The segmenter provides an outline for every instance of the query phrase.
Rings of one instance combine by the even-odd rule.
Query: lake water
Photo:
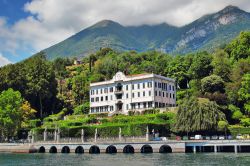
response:
[[[223,165],[227,166],[246,165],[250,166],[250,153],[241,153],[237,154],[231,153],[216,153],[218,154],[210,153],[206,153],[188,154],[182,153],[178,154],[174,153],[170,154],[158,154],[160,153],[144,154],[137,153],[135,154],[71,154],[48,154],[10,154],[4,153],[6,154],[0,154],[0,166],[51,166],[49,165],[58,166],[114,166],[148,166],[152,165],[159,166],[165,166],[169,165],[174,166],[189,166],[200,165],[204,166],[209,165]]]

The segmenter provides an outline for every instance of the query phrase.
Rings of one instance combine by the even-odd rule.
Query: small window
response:
[[[134,84],[132,84],[132,90],[134,90]]]
[[[149,96],[151,96],[151,91],[149,91]]]
[[[126,97],[128,100],[128,94],[127,92]]]
[[[101,95],[103,93],[103,89],[101,89]]]
[[[169,90],[171,90],[171,85],[169,85]]]
[[[128,90],[128,85],[126,85],[126,90]]]
[[[172,88],[173,92],[175,88],[174,87],[173,85]]]
[[[143,91],[143,97],[145,97],[145,91]]]
[[[127,103],[126,108],[128,111],[129,109],[129,105]]]
[[[161,83],[158,83],[158,88],[161,88]]]
[[[138,92],[138,97],[140,97],[140,92]]]
[[[138,110],[140,107],[140,103],[138,103]]]
[[[101,97],[101,101],[103,101],[103,97]]]
[[[132,98],[134,98],[134,93],[132,93]]]
[[[96,97],[96,102],[99,102],[99,97]]]
[[[140,83],[138,83],[137,86],[138,89],[140,89]]]
[[[171,92],[169,95],[170,99],[171,97]]]
[[[173,94],[173,99],[175,99],[175,94]]]
[[[164,92],[162,92],[162,96],[165,97]]]
[[[161,91],[159,91],[159,96],[161,96]]]
[[[107,97],[106,95],[105,100],[108,101],[108,96]]]
[[[155,88],[157,88],[157,82],[155,82]]]
[[[145,88],[145,83],[143,83],[143,88]]]
[[[155,96],[157,96],[157,91],[155,91]]]
[[[113,87],[110,87],[110,92],[113,92]]]
[[[96,93],[97,95],[99,90],[97,89],[96,89]]]

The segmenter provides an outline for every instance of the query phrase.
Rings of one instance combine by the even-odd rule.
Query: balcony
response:
[[[118,94],[123,94],[123,90],[118,89],[120,90],[117,89],[113,92],[117,95]]]

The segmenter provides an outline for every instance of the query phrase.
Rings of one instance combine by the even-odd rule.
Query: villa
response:
[[[103,113],[115,114],[117,113],[128,114],[129,111],[141,111],[149,109],[156,108],[174,107],[176,104],[176,89],[175,80],[170,78],[154,74],[148,74],[126,75],[121,72],[117,72],[111,80],[101,82],[91,83],[90,86],[90,114]]]

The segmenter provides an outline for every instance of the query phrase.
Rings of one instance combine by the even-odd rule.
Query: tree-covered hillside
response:
[[[229,127],[235,126],[250,127],[250,121],[250,36],[250,32],[243,32],[223,49],[218,49],[212,53],[200,52],[183,56],[174,56],[154,51],[139,53],[132,51],[119,53],[109,48],[104,48],[82,59],[82,64],[78,65],[73,65],[73,59],[68,59],[58,58],[52,62],[46,60],[44,53],[40,53],[31,58],[19,63],[0,68],[0,91],[2,96],[6,96],[6,93],[14,93],[9,101],[14,101],[16,97],[20,98],[20,103],[12,107],[7,108],[15,112],[21,109],[17,109],[26,101],[31,104],[29,106],[37,111],[36,118],[45,120],[43,124],[52,124],[47,122],[54,122],[58,125],[61,124],[65,127],[67,127],[68,122],[62,120],[64,115],[80,115],[86,118],[85,114],[89,112],[89,86],[90,82],[102,81],[107,79],[111,79],[117,71],[121,71],[127,74],[154,73],[169,77],[176,79],[179,88],[177,94],[177,100],[179,108],[176,117],[176,121],[170,121],[175,123],[170,130],[176,133],[197,132],[203,132],[223,130]],[[12,117],[5,113],[7,107],[4,105],[6,99],[0,96],[0,117]],[[70,122],[68,127],[72,127],[77,124],[86,125],[85,121],[79,120]],[[0,124],[4,124],[6,119],[0,118]],[[15,93],[8,89],[10,88],[20,92]],[[107,121],[98,121],[98,123],[106,124]],[[35,126],[31,122],[29,127]],[[6,132],[6,129],[0,128]]]

